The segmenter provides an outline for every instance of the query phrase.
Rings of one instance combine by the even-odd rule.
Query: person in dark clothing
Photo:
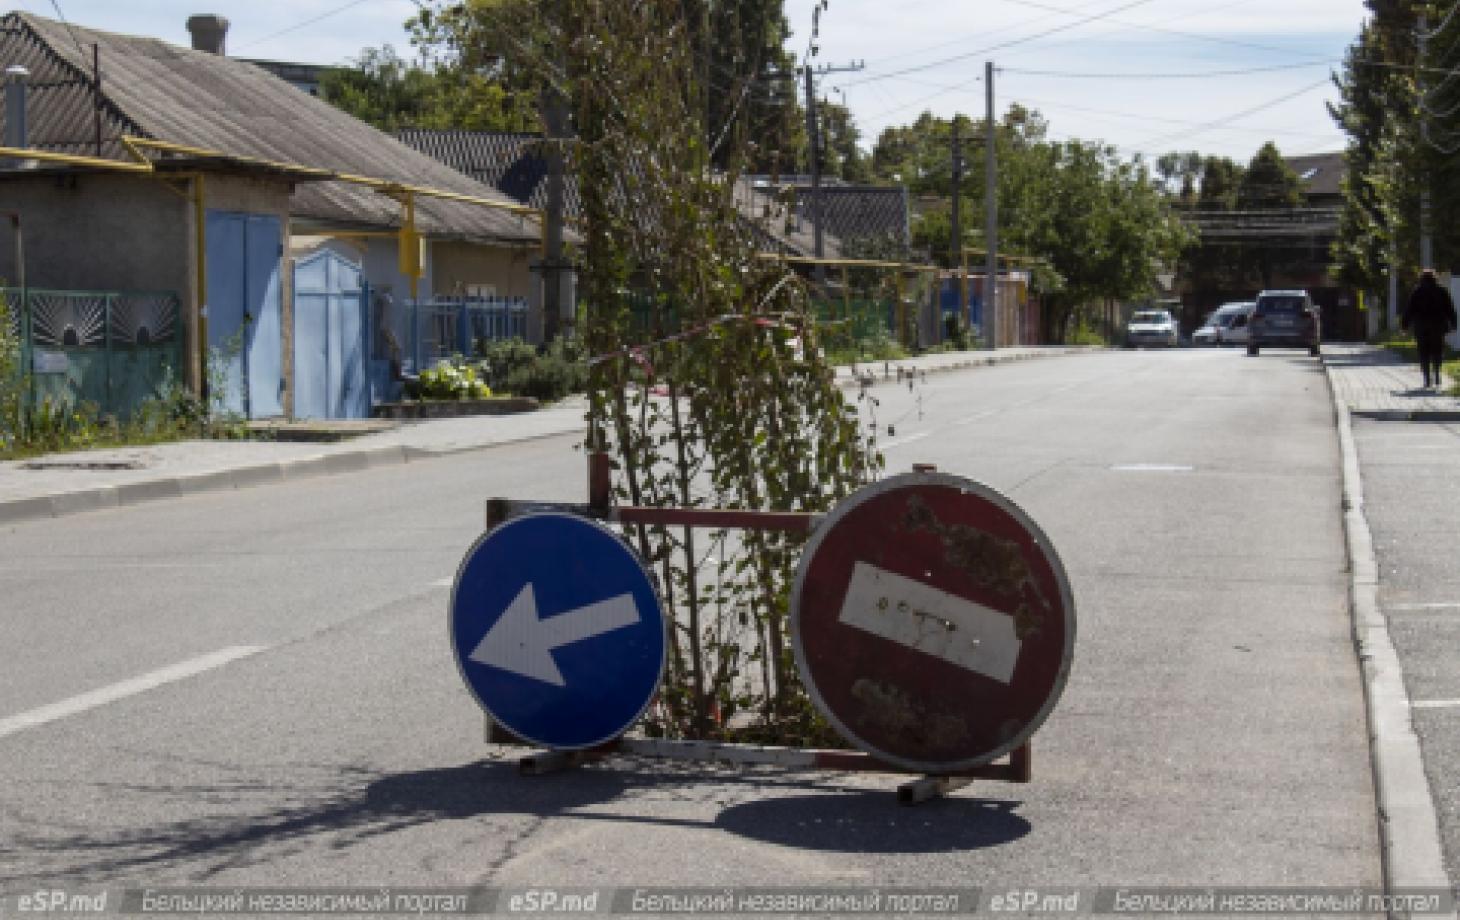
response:
[[[1425,269],[1421,275],[1420,282],[1412,293],[1401,318],[1401,328],[1414,330],[1423,372],[1425,388],[1441,384],[1440,366],[1443,356],[1445,334],[1457,328],[1457,312],[1450,294],[1438,284],[1433,270]]]

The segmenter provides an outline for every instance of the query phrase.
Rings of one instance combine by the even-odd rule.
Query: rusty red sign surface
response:
[[[1026,741],[1054,708],[1070,670],[1075,636],[1074,606],[1067,577],[1051,542],[1025,513],[1000,493],[970,480],[941,473],[908,473],[867,486],[836,507],[816,530],[801,559],[791,601],[794,649],[800,674],[818,707],[849,741],[876,757],[910,769],[936,773],[969,768],[993,761]]]

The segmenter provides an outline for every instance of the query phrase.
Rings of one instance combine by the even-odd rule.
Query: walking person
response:
[[[1441,385],[1440,367],[1443,356],[1445,334],[1457,328],[1457,315],[1454,303],[1448,291],[1439,285],[1433,269],[1424,269],[1401,317],[1401,328],[1414,331],[1426,388]]]

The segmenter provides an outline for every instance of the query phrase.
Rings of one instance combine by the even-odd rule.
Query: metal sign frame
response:
[[[714,763],[776,765],[794,769],[844,772],[925,773],[921,778],[899,784],[896,801],[907,806],[943,796],[978,779],[1016,783],[1032,782],[1032,755],[1029,737],[1039,725],[1035,723],[1017,743],[968,767],[927,771],[856,750],[832,750],[717,742],[616,737],[581,749],[555,749],[520,757],[519,772],[523,775],[539,775],[569,769],[618,753],[674,760]],[[830,515],[799,512],[764,512],[723,509],[693,509],[611,506],[611,460],[606,453],[596,451],[588,453],[588,503],[575,503],[516,500],[498,497],[486,500],[487,534],[521,516],[548,513],[626,524],[775,530],[812,535],[807,554],[838,516],[835,509]],[[487,713],[484,738],[487,743],[545,747],[513,733]],[[1053,548],[1041,531],[1016,508],[1018,518],[1036,534],[1042,548],[1053,556]],[[914,464],[914,473],[925,479],[937,475],[933,465]],[[1060,584],[1071,618],[1074,614],[1066,580]],[[664,617],[667,639],[673,638],[669,612]],[[1060,694],[1055,693],[1046,708],[1051,709]],[[992,762],[1006,753],[1007,762]],[[951,475],[945,479],[967,482]]]

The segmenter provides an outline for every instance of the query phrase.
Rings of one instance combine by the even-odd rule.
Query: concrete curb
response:
[[[1382,866],[1387,892],[1410,888],[1452,888],[1445,865],[1437,818],[1419,742],[1413,723],[1401,665],[1378,602],[1379,570],[1364,506],[1361,470],[1348,407],[1340,398],[1330,370],[1325,363],[1338,431],[1342,461],[1344,528],[1350,575],[1350,592],[1353,639],[1363,675],[1377,807]],[[1456,917],[1454,912],[1437,916]]]
[[[1007,363],[1071,355],[1101,353],[1114,350],[1106,347],[1078,346],[1061,350],[1035,353],[1001,354],[994,352],[981,352],[954,362],[929,368],[912,368],[913,373],[930,374],[992,366]],[[873,379],[871,385],[900,382],[906,379],[907,371],[906,362],[916,359],[902,359],[898,361],[869,362],[855,367],[866,367]],[[837,382],[842,389],[853,389],[862,385],[866,375],[853,374]],[[885,370],[878,376],[879,365]]]
[[[582,430],[582,418],[575,415],[571,426],[483,443],[434,448],[403,444],[330,452],[288,460],[201,473],[166,476],[115,486],[101,486],[0,502],[0,526],[76,513],[113,508],[216,491],[247,488],[319,476],[343,474],[562,436]],[[945,365],[918,369],[925,373],[939,373],[1033,359],[1107,351],[1103,348],[1079,347],[1058,351],[1013,354],[983,353]],[[878,377],[873,385],[905,380],[908,370],[905,362],[877,362],[891,369],[887,378]],[[837,381],[843,389],[853,389],[863,384],[856,376]]]

